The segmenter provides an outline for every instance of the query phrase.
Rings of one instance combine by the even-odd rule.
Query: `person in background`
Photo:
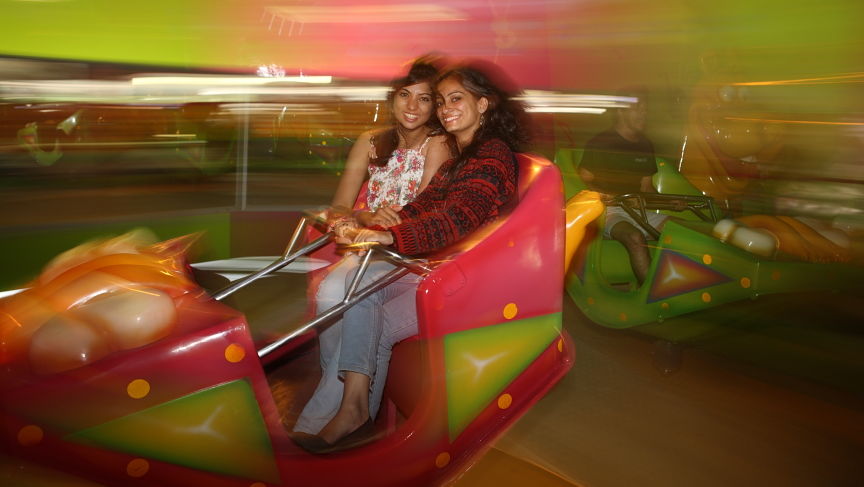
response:
[[[634,102],[623,108],[613,109],[613,126],[598,134],[587,142],[579,169],[579,175],[588,188],[609,197],[640,192],[656,192],[652,179],[657,170],[653,144],[645,135],[648,107],[644,90],[634,89],[621,92],[623,96],[634,97]],[[619,206],[607,206],[603,234],[604,238],[617,240],[623,244],[628,253],[632,269],[639,284],[644,282],[650,263],[650,256],[646,243],[647,233]],[[662,214],[647,212],[648,223],[660,230],[668,217]]]
[[[436,84],[437,114],[447,132],[454,137],[458,155],[446,162],[419,197],[399,210],[389,208],[384,211],[387,222],[348,231],[337,231],[341,243],[378,243],[410,256],[421,256],[448,246],[495,219],[516,201],[518,167],[514,152],[519,151],[528,140],[522,105],[512,99],[513,92],[490,74],[495,72],[494,66],[479,61],[455,67],[443,73]],[[392,348],[399,341],[417,334],[416,291],[420,278],[414,274],[408,274],[357,303],[343,314],[338,369],[343,381],[342,400],[334,417],[315,435],[301,433],[292,435],[295,442],[308,451],[322,453],[351,447],[368,439],[381,398],[377,390],[383,389]],[[392,269],[394,265],[382,260],[375,262],[376,274]],[[363,286],[370,280],[364,277]]]

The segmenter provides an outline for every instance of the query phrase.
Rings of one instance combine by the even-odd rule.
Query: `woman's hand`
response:
[[[360,225],[358,223],[353,217],[341,217],[340,218],[330,221],[329,226],[331,231],[333,231],[338,240],[340,238],[350,239],[356,232]]]
[[[355,233],[359,227],[355,220],[347,220],[341,222],[334,226],[334,233],[339,237],[347,237]]]
[[[361,256],[365,254],[366,248],[363,244],[378,243],[384,245],[391,245],[394,241],[392,234],[388,231],[377,231],[364,228],[356,229],[349,230],[345,235],[337,235],[335,240],[337,244],[346,245],[349,252],[356,252]]]
[[[364,211],[356,214],[356,219],[361,226],[368,227],[378,225],[384,228],[388,228],[401,223],[401,219],[397,213],[403,208],[400,206],[389,206],[386,201],[377,211],[373,212]]]
[[[401,219],[398,213],[401,209],[401,206],[381,206],[375,213],[371,215],[370,222],[368,226],[379,225],[384,228],[388,228],[401,223]]]
[[[387,245],[392,245],[394,241],[393,235],[388,231],[379,231],[367,229],[364,228],[357,231],[353,239],[352,243],[369,243],[376,242],[386,246]]]
[[[374,215],[374,212],[364,211],[359,211],[355,213],[355,218],[359,225],[365,227],[372,225],[371,221]]]

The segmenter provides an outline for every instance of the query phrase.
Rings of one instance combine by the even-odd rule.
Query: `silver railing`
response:
[[[307,322],[258,350],[258,355],[261,359],[278,350],[295,338],[314,328],[328,323],[335,317],[340,315],[356,303],[411,272],[424,275],[433,269],[424,261],[405,256],[376,243],[353,244],[350,250],[362,252],[362,258],[357,271],[346,290],[346,294],[341,302],[323,312]],[[300,220],[286,249],[281,257],[253,274],[238,280],[213,294],[214,299],[221,300],[252,283],[281,269],[299,258],[333,242],[335,238],[334,232],[328,232],[296,251],[292,251],[301,238],[309,220],[305,217]],[[395,268],[380,278],[361,287],[360,285],[371,261],[376,257],[382,257],[395,264]]]
[[[660,232],[648,223],[646,211],[655,210],[690,211],[702,220],[714,222],[718,221],[718,214],[712,197],[704,196],[654,193],[631,193],[615,196],[606,202],[607,206],[619,206],[630,216],[647,232],[655,239],[659,238]]]

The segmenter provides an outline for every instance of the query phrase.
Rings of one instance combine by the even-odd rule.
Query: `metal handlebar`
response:
[[[410,258],[377,244],[369,244],[358,269],[347,289],[342,301],[318,315],[313,319],[258,350],[258,356],[263,359],[268,355],[276,351],[295,338],[343,313],[352,306],[372,294],[413,271],[422,275],[428,274],[432,268],[414,259]],[[365,274],[374,254],[380,254],[399,266],[377,280],[361,288],[357,289]]]
[[[647,222],[646,210],[659,210],[690,211],[702,220],[716,222],[718,217],[713,198],[708,196],[654,193],[630,193],[616,196],[605,203],[609,206],[619,206],[656,240],[661,233]],[[681,201],[685,204],[685,208],[680,208]],[[707,210],[709,214],[705,214],[702,210]]]
[[[232,284],[214,293],[212,297],[217,300],[221,300],[257,280],[279,270],[288,265],[298,258],[317,249],[322,247],[328,243],[333,239],[333,234],[328,232],[304,247],[289,255],[278,259],[267,266],[251,275],[233,282]]]
[[[346,294],[341,302],[318,315],[313,319],[258,350],[258,358],[263,358],[276,351],[287,343],[311,329],[329,321],[371,294],[411,272],[426,276],[433,268],[423,261],[408,257],[376,243],[370,243],[363,246],[365,253],[357,272],[346,290]],[[239,280],[213,294],[214,299],[221,300],[250,284],[285,267],[298,258],[314,251],[333,241],[335,237],[334,232],[328,232],[295,252],[292,251],[308,223],[307,217],[302,217],[283,255],[283,256],[257,272]],[[359,285],[374,255],[381,255],[398,266],[379,279],[359,289]]]

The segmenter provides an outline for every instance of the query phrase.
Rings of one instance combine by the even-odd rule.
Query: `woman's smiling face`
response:
[[[439,82],[436,87],[437,94],[436,98],[437,112],[438,117],[445,129],[456,137],[462,146],[471,141],[481,122],[481,117],[488,107],[488,100],[484,97],[479,98],[466,89],[460,81],[451,76]]]
[[[393,101],[393,114],[397,121],[405,128],[411,130],[421,127],[427,123],[431,116],[433,110],[434,98],[431,85],[427,82],[424,82],[400,88],[395,94]]]

